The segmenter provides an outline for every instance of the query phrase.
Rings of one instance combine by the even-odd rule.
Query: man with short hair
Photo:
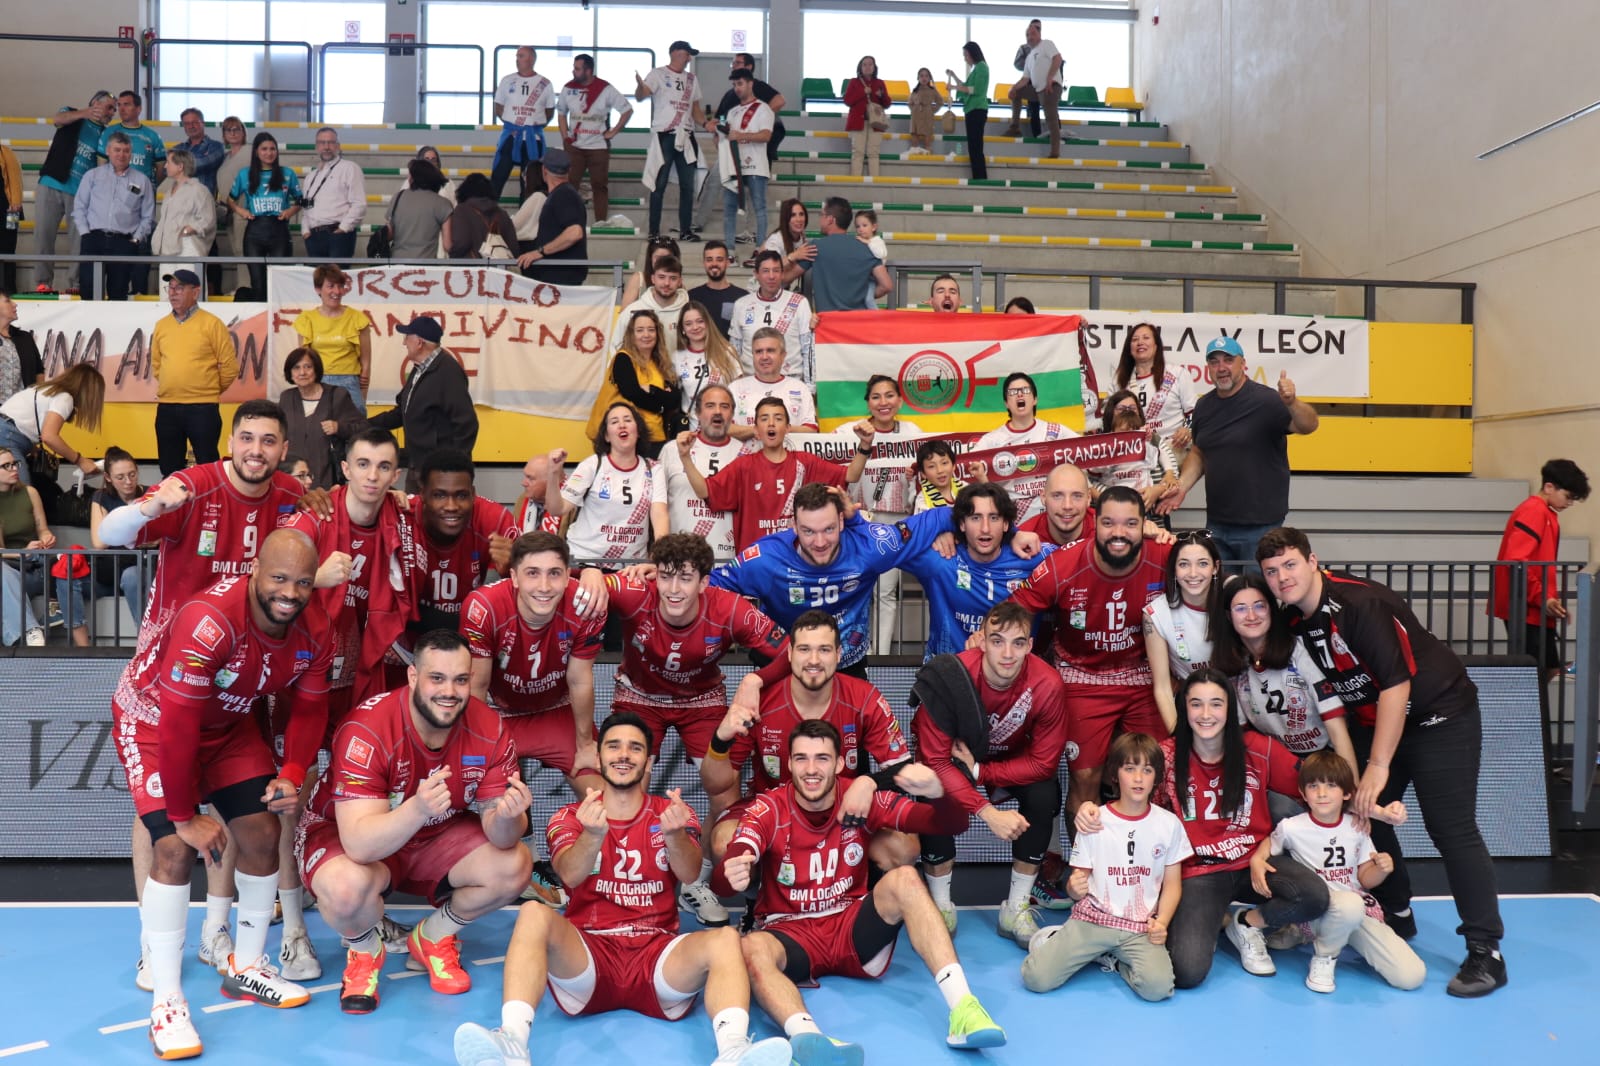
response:
[[[950,1009],[947,1044],[966,1049],[1003,1046],[1006,1036],[971,992],[942,918],[913,866],[894,867],[869,889],[865,845],[873,832],[885,829],[914,833],[951,832],[963,822],[963,811],[946,796],[938,776],[922,765],[906,766],[896,778],[905,794],[881,790],[875,793],[861,825],[840,817],[845,797],[838,785],[849,764],[841,766],[842,736],[829,722],[807,721],[796,726],[788,741],[790,782],[751,802],[717,871],[717,887],[741,892],[752,886],[758,863],[761,874],[756,914],[761,928],[745,937],[744,952],[757,1000],[772,1019],[783,1026],[800,1066],[825,1063],[861,1065],[862,1048],[825,1037],[807,1011],[797,986],[826,975],[880,978],[888,969],[902,925]],[[912,797],[931,799],[933,804],[918,804]]]
[[[1292,434],[1311,434],[1320,424],[1314,407],[1300,400],[1286,371],[1282,371],[1275,391],[1249,378],[1244,351],[1236,339],[1224,335],[1209,342],[1204,358],[1215,388],[1197,399],[1191,421],[1193,443],[1182,462],[1178,484],[1165,493],[1155,509],[1165,515],[1181,507],[1186,495],[1207,471],[1206,522],[1225,562],[1243,563],[1255,558],[1255,546],[1265,532],[1281,525],[1287,514],[1291,474],[1287,451],[1287,437]]]
[[[693,133],[705,123],[697,77],[686,69],[691,58],[700,52],[679,39],[669,46],[669,64],[652,70],[643,79],[636,74],[636,101],[655,96],[651,122],[652,140],[645,167],[645,185],[650,191],[648,226],[649,239],[653,241],[661,236],[661,219],[669,167],[676,170],[679,189],[679,240],[698,241],[701,236],[692,228],[695,170],[700,155]]]
[[[748,201],[754,220],[754,233],[767,233],[767,184],[772,172],[765,146],[772,136],[776,121],[774,111],[754,95],[754,78],[749,68],[735,68],[730,74],[730,81],[736,100],[735,106],[727,112],[724,124],[714,125],[726,142],[719,150],[719,165],[725,155],[730,165],[719,180],[723,188],[725,242],[731,247],[736,244],[739,205]]]
[[[932,281],[930,289],[930,307],[934,313],[955,313],[960,311],[962,305],[959,281],[952,274],[941,274]]]
[[[677,447],[664,447],[659,458],[667,484],[670,529],[680,532],[691,532],[705,539],[718,563],[733,558],[735,548],[732,511],[714,509],[695,493],[686,474],[684,458]],[[688,457],[696,468],[710,477],[739,457],[744,451],[743,443],[730,434],[735,405],[733,394],[725,385],[711,383],[702,388],[694,401],[699,430],[691,432]]]
[[[834,196],[825,200],[820,216],[821,235],[815,243],[817,251],[814,260],[801,262],[800,266],[811,271],[816,312],[860,310],[865,308],[865,295],[872,286],[876,300],[885,297],[892,287],[885,265],[853,232],[853,211],[847,198]]]
[[[194,156],[194,177],[203,184],[215,195],[217,172],[225,159],[225,150],[221,142],[206,135],[206,126],[203,114],[198,108],[190,107],[183,110],[180,115],[180,122],[187,139],[179,145]]]
[[[589,269],[586,265],[563,265],[564,261],[587,260],[587,233],[585,209],[580,192],[570,180],[570,160],[567,150],[550,148],[544,151],[540,164],[548,194],[539,214],[537,231],[529,249],[517,257],[526,277],[553,285],[582,285]]]
[[[816,482],[845,488],[844,468],[803,451],[789,451],[786,441],[790,423],[785,402],[770,396],[756,403],[756,437],[762,448],[757,452],[746,452],[707,477],[699,470],[693,454],[694,438],[689,434],[680,435],[676,443],[680,461],[691,491],[717,512],[732,512],[734,550],[741,553],[760,537],[787,527],[794,513],[796,495],[805,484]]]
[[[153,1000],[149,1035],[157,1058],[191,1058],[202,1051],[180,983],[193,865],[198,852],[209,868],[219,866],[230,839],[238,846],[239,936],[227,958],[218,960],[223,995],[284,1009],[308,1002],[308,990],[282,978],[267,960],[266,943],[276,893],[279,825],[273,814],[291,809],[326,727],[327,672],[333,655],[325,616],[310,604],[317,561],[314,547],[303,533],[277,529],[266,538],[247,578],[231,575],[180,605],[123,673],[113,697],[119,755],[138,817],[153,840],[153,860],[141,894],[141,942],[147,944]],[[281,693],[290,703],[285,761],[280,771],[252,713],[257,697]],[[200,802],[209,802],[211,813],[199,813]]]
[[[789,414],[791,424],[805,431],[817,432],[818,422],[812,390],[805,380],[787,374],[789,359],[783,333],[777,328],[764,326],[755,330],[750,345],[753,373],[736,379],[728,386],[736,402],[732,432],[738,439],[748,439],[759,434],[753,431],[757,406],[762,400],[774,398],[782,401]]]
[[[767,248],[755,256],[757,291],[740,296],[733,305],[728,330],[728,339],[747,372],[754,373],[753,342],[757,332],[763,329],[776,329],[783,338],[785,355],[781,373],[808,381],[814,380],[813,357],[813,316],[811,306],[803,295],[783,288],[783,255]]]
[[[733,248],[722,241],[707,241],[703,250],[703,266],[707,279],[706,283],[689,290],[689,300],[700,303],[707,308],[713,325],[725,339],[730,339],[733,318],[738,301],[748,295],[748,291],[731,283],[727,278]]]
[[[1515,508],[1505,525],[1496,560],[1514,563],[1547,563],[1559,559],[1560,530],[1559,515],[1574,503],[1587,499],[1591,490],[1588,477],[1571,459],[1551,459],[1540,468],[1541,488]],[[1506,567],[1491,570],[1491,603],[1488,611],[1506,625],[1508,640],[1514,640],[1519,624],[1525,633],[1524,652],[1539,660],[1542,672],[1541,699],[1548,706],[1547,684],[1562,672],[1564,660],[1557,640],[1557,623],[1569,616],[1562,602],[1559,570],[1547,565],[1525,566],[1526,602],[1515,618],[1510,602],[1511,579]]]
[[[152,331],[150,346],[151,370],[157,386],[157,407],[154,424],[160,469],[165,478],[184,468],[188,451],[192,449],[196,464],[215,463],[219,457],[218,442],[221,432],[220,398],[240,375],[232,334],[218,316],[199,308],[200,277],[189,269],[180,269],[163,276],[172,310],[170,315],[163,316]]]
[[[775,123],[771,139],[765,144],[769,164],[776,162],[778,145],[786,135],[786,130],[779,114],[787,104],[784,96],[768,83],[755,76],[755,58],[748,52],[735,53],[730,62],[730,71],[747,70],[752,73],[754,96],[771,109],[775,117]],[[713,199],[712,190],[720,186],[720,160],[713,159],[697,199],[694,224],[697,231],[704,231],[707,227],[709,213]],[[717,124],[723,121],[739,101],[731,86],[723,95],[715,110],[707,116],[705,126],[708,132],[715,131]],[[739,236],[742,243],[759,242],[765,238],[761,233]]]
[[[540,531],[559,532],[559,519],[553,520],[544,506],[548,490],[549,470],[548,454],[540,453],[530,458],[523,468],[521,485],[522,492],[512,510],[516,525],[523,534]]]
[[[630,104],[612,84],[596,76],[594,56],[582,52],[573,58],[573,79],[562,88],[557,100],[557,114],[563,145],[571,160],[570,184],[579,193],[586,173],[590,179],[595,223],[599,225],[633,225],[624,214],[609,215],[609,167],[611,142],[625,127],[633,112]],[[608,122],[612,111],[618,112],[615,124]]]
[[[1034,617],[1016,603],[1005,601],[994,606],[980,623],[980,646],[953,653],[955,663],[927,664],[918,676],[914,697],[919,704],[911,725],[919,759],[937,773],[946,790],[967,813],[978,816],[999,839],[1012,843],[1013,860],[1008,895],[999,912],[997,931],[1025,949],[1039,927],[1030,896],[1063,803],[1057,770],[1067,743],[1068,716],[1061,678],[1032,653]],[[922,855],[929,891],[953,933],[957,914],[951,896],[955,848],[954,836],[922,836]],[[969,707],[980,711],[987,754],[975,756],[953,707],[930,702],[930,694],[920,686],[949,682],[945,670],[961,670],[970,682]],[[1015,798],[1016,810],[1001,810],[995,803]]]
[[[140,121],[142,113],[142,97],[136,91],[126,90],[119,94],[116,103],[118,122],[108,127],[102,134],[97,153],[101,158],[110,158],[108,150],[111,136],[119,131],[128,138],[132,152],[131,165],[150,179],[153,184],[158,185],[167,178],[164,169],[158,170],[157,165],[166,160],[166,147],[157,133]]]
[[[337,132],[333,128],[324,126],[317,131],[314,142],[320,164],[302,179],[304,212],[301,219],[308,257],[319,262],[348,260],[354,256],[357,231],[365,214],[367,203],[363,168],[359,164],[343,159]]]
[[[1094,526],[1093,496],[1087,476],[1081,468],[1069,463],[1056,465],[1047,475],[1038,499],[1042,506],[1040,512],[1019,525],[1018,529],[1036,533],[1044,543],[1064,547],[1092,534]]]
[[[678,319],[681,311],[689,303],[690,296],[682,287],[682,264],[674,255],[663,255],[656,260],[654,268],[648,279],[649,285],[641,291],[638,297],[620,310],[610,341],[610,351],[615,352],[631,340],[629,330],[635,310],[651,310],[660,321],[664,345],[669,353],[675,352],[683,346],[678,333]]]
[[[121,257],[139,255],[141,246],[154,230],[154,182],[144,173],[131,165],[132,149],[130,137],[120,129],[107,132],[105,143],[110,161],[84,173],[72,205],[73,221],[81,236],[79,254],[87,256]],[[104,263],[105,300],[126,301],[141,268],[127,262]],[[93,270],[82,275],[81,289],[84,300],[95,299]]]
[[[530,194],[530,175],[533,165],[539,162],[545,150],[544,129],[556,107],[556,98],[551,81],[534,70],[537,53],[533,46],[520,46],[515,53],[516,69],[501,78],[495,92],[493,105],[495,118],[503,122],[490,177],[494,198],[499,200],[513,167],[520,167],[520,202]]]
[[[1012,372],[1003,380],[1002,389],[1008,418],[1001,426],[984,434],[974,447],[977,451],[1070,438],[1080,435],[1066,425],[1037,419],[1038,400],[1037,387],[1031,375],[1021,372]]]
[[[506,951],[501,1026],[493,1030],[468,1022],[456,1030],[454,1045],[458,1063],[470,1066],[529,1063],[528,1038],[547,981],[557,1006],[569,1014],[593,1015],[624,1008],[669,1021],[683,1018],[702,989],[719,1053],[712,1066],[788,1066],[792,1058],[788,1041],[776,1037],[752,1043],[748,1035],[749,988],[737,934],[728,927],[680,935],[676,885],[691,878],[702,862],[698,820],[675,788],[664,798],[647,793],[651,767],[652,729],[634,713],[617,710],[600,725],[602,786],[556,812],[547,830],[554,865],[573,892],[564,917],[538,905],[522,907]]]
[[[421,487],[420,471],[427,465],[432,454],[445,448],[472,454],[480,425],[468,387],[466,372],[455,356],[442,348],[443,329],[438,319],[420,313],[406,324],[395,327],[394,332],[402,335],[407,362],[413,366],[391,410],[369,417],[370,426],[403,432],[408,491],[415,492]]]
[[[1349,809],[1358,817],[1366,817],[1375,806],[1399,800],[1412,785],[1430,838],[1439,852],[1461,922],[1456,931],[1466,938],[1468,955],[1446,991],[1467,999],[1486,995],[1507,983],[1506,966],[1499,949],[1503,934],[1494,867],[1476,819],[1483,732],[1477,689],[1456,654],[1423,626],[1405,600],[1383,584],[1322,570],[1304,532],[1284,526],[1262,536],[1254,554],[1271,593],[1287,608],[1290,629],[1313,658],[1354,719],[1347,716],[1352,743],[1364,769]],[[1416,935],[1409,882],[1396,842],[1377,844],[1396,860],[1393,872],[1372,890],[1384,909],[1384,921],[1403,937]]]
[[[1012,114],[1011,124],[1002,135],[1008,137],[1021,137],[1019,122],[1021,103],[1037,101],[1043,111],[1051,142],[1048,158],[1058,158],[1060,153],[1061,129],[1059,110],[1062,90],[1062,56],[1052,41],[1042,38],[1042,25],[1037,18],[1029,22],[1026,34],[1028,50],[1022,70],[1022,76],[1014,86],[1011,94]]]
[[[519,842],[527,827],[532,796],[519,776],[509,737],[502,733],[493,711],[469,693],[470,658],[465,641],[452,631],[435,630],[419,639],[405,686],[371,698],[354,711],[334,736],[328,773],[313,790],[298,828],[296,845],[302,876],[318,899],[323,918],[339,934],[348,952],[339,995],[343,1012],[363,1015],[377,1009],[386,950],[379,927],[385,897],[392,889],[423,895],[435,909],[409,933],[407,969],[426,972],[433,991],[452,996],[470,990],[471,977],[460,961],[460,932],[466,925],[516,899],[528,879],[532,859]]]
[[[65,218],[68,224],[67,247],[70,253],[77,254],[82,238],[74,217],[75,198],[84,175],[96,166],[99,148],[105,128],[117,106],[116,100],[108,91],[95,92],[84,108],[63,107],[52,119],[55,131],[40,170],[35,199],[34,221],[35,251],[42,258],[54,254],[60,221]],[[34,267],[33,282],[54,290],[56,269],[52,263],[42,261]],[[80,278],[79,263],[70,263],[66,270],[67,285],[77,287]]]

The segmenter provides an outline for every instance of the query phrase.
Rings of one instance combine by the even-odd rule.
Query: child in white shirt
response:
[[[855,230],[858,240],[867,245],[872,254],[881,262],[887,259],[887,244],[878,234],[878,222],[876,212],[871,209],[864,209],[857,212],[854,217]],[[864,303],[865,309],[877,309],[877,302],[874,285],[869,281]]]

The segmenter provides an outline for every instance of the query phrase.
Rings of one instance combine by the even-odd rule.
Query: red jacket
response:
[[[1558,556],[1560,533],[1558,513],[1539,495],[1532,495],[1518,506],[1508,519],[1497,554],[1497,561],[1554,562]],[[1553,626],[1555,621],[1544,614],[1543,606],[1547,599],[1560,596],[1561,589],[1559,572],[1552,566],[1527,567],[1527,598],[1526,621],[1529,625]],[[1509,621],[1510,576],[1508,568],[1496,567],[1491,579],[1492,593],[1490,611],[1493,617]]]
[[[842,101],[849,107],[845,129],[849,131],[858,131],[864,129],[866,109],[869,100],[877,103],[887,111],[891,102],[885,83],[877,78],[867,79],[865,85],[862,77],[855,77],[847,85]]]

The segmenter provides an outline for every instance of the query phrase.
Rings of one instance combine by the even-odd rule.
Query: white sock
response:
[[[148,971],[154,986],[154,1003],[160,1003],[172,994],[181,994],[181,967],[190,890],[189,885],[166,885],[147,878],[142,895],[140,913],[142,937],[149,945]]]
[[[926,874],[926,882],[929,893],[938,908],[942,910],[953,909],[951,890],[953,879],[953,869],[952,872],[944,875]]]
[[[703,858],[700,873],[696,883],[701,884],[708,884],[713,872],[714,865],[708,853]]]
[[[1007,900],[1007,905],[1014,911],[1019,911],[1029,904],[1031,892],[1036,882],[1037,873],[1029,874],[1021,873],[1013,869],[1010,875],[1010,883]]]
[[[821,1031],[810,1014],[803,1012],[798,1012],[784,1021],[783,1026],[786,1036],[792,1039],[796,1036],[803,1033],[815,1033],[821,1036]]]
[[[277,892],[277,871],[267,875],[252,875],[239,870],[235,876],[239,902],[237,935],[235,939],[235,961],[240,968],[254,965],[264,955]]]
[[[203,927],[203,935],[207,935],[228,924],[234,900],[232,896],[215,896],[208,893],[206,897],[205,917]]]
[[[935,976],[936,982],[949,1008],[953,1010],[960,1001],[971,993],[960,963],[951,963],[940,970]]]
[[[712,1019],[713,1030],[719,1057],[749,1042],[748,1031],[749,1018],[748,1011],[742,1008],[730,1007],[717,1012]]]
[[[303,893],[300,886],[278,888],[278,898],[282,906],[283,918],[283,935],[285,939],[295,933],[305,933],[306,929],[303,916]]]
[[[375,957],[383,947],[383,942],[376,925],[355,938],[346,937],[341,938],[344,945],[349,949]]]
[[[512,1000],[502,1003],[501,1028],[503,1032],[520,1046],[528,1045],[532,1024],[536,1013],[534,1005],[521,1001]]]
[[[424,920],[422,934],[427,940],[436,941],[458,933],[468,923],[457,916],[451,909],[448,903],[444,903]]]

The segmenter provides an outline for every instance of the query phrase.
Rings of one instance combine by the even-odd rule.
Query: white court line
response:
[[[319,994],[328,992],[338,990],[342,987],[342,981],[334,983],[307,987],[307,992],[311,994]]]
[[[150,1023],[148,1017],[139,1020],[101,1027],[97,1030],[103,1035],[108,1035],[140,1028],[147,1028]]]
[[[498,964],[504,962],[506,957],[503,954],[502,956],[473,960],[472,964],[476,966],[482,966]]]
[[[17,1045],[7,1048],[0,1049],[0,1058],[12,1056],[43,1049],[49,1046],[48,1042],[42,1040],[26,1044]]]
[[[211,1014],[252,1006],[254,1005],[251,1001],[245,1000],[239,1001],[227,1001],[220,1003],[211,1005],[201,1008],[202,1013]]]
[[[425,971],[418,971],[405,970],[391,973],[384,975],[391,980],[399,980],[411,978],[417,978],[426,976]]]

